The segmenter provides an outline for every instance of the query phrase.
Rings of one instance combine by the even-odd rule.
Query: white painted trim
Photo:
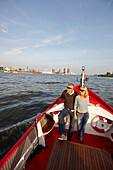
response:
[[[24,168],[25,164],[26,161],[35,148],[34,149],[34,145],[36,148],[35,144],[37,143],[37,136],[32,143],[26,151],[19,161],[14,169],[15,170],[20,170]]]
[[[104,109],[100,107],[92,106],[88,106],[88,109],[89,113],[92,113],[96,115],[104,117],[113,121],[113,115]]]
[[[64,106],[64,103],[60,103],[62,104],[58,104],[57,106],[53,107],[49,110],[48,109],[47,113],[58,111],[59,111],[63,110]]]
[[[38,125],[38,131],[39,143],[40,145],[45,146],[45,137],[42,131],[42,128],[39,120]]]

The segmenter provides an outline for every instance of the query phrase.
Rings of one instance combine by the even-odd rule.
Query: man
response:
[[[56,104],[56,105],[62,101],[63,98],[64,100],[64,109],[60,112],[59,117],[59,134],[62,136],[57,139],[61,140],[66,140],[71,141],[72,136],[74,131],[74,125],[75,121],[74,116],[74,107],[75,97],[77,96],[77,92],[73,90],[74,86],[72,83],[70,84],[68,84],[67,89],[68,90],[63,91],[62,95],[61,95]],[[68,133],[67,137],[66,135],[66,132],[64,118],[65,117],[67,116],[70,115],[70,123]]]

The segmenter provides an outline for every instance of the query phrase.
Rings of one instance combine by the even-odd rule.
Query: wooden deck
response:
[[[56,140],[55,144],[52,151],[50,158],[47,165],[46,170],[83,170],[81,169],[86,170],[113,170],[113,161],[109,153],[102,149],[94,148],[96,147],[91,147],[86,145],[82,145],[77,143],[65,141],[62,141]]]
[[[59,136],[59,129],[58,127],[54,127],[52,131],[49,134],[45,135],[45,140],[46,146],[49,146],[49,149],[43,149],[39,152],[37,151],[36,155],[35,153],[33,159],[31,161],[27,161],[26,163],[25,170],[37,170],[35,169],[41,170],[45,170],[47,166],[49,159],[55,143],[57,140]],[[85,144],[84,146],[89,146],[91,147],[103,149],[107,151],[112,157],[113,153],[113,142],[111,141],[107,138],[99,136],[92,135],[90,134],[86,134],[85,132],[84,136],[84,140]],[[77,135],[77,132],[74,132],[72,139],[72,142],[78,144],[79,146],[80,142],[76,137]],[[69,156],[69,152],[68,150],[66,154],[68,153]],[[103,169],[104,168],[100,169],[103,170]],[[63,142],[62,140],[61,142]],[[64,168],[63,170],[65,170]],[[110,158],[111,160],[111,157]],[[113,162],[113,159],[112,160]],[[98,163],[98,160],[97,161]]]

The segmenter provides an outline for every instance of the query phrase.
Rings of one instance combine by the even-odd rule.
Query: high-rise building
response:
[[[70,72],[69,65],[68,66],[67,73],[69,76]]]
[[[64,69],[64,74],[67,75],[67,65]]]
[[[55,69],[52,69],[52,74],[55,74]]]

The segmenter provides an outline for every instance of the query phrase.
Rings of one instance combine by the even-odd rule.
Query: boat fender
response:
[[[102,117],[97,116],[93,118],[91,124],[92,122],[92,126],[97,132],[104,133],[110,130],[110,129],[112,125],[112,121]]]

